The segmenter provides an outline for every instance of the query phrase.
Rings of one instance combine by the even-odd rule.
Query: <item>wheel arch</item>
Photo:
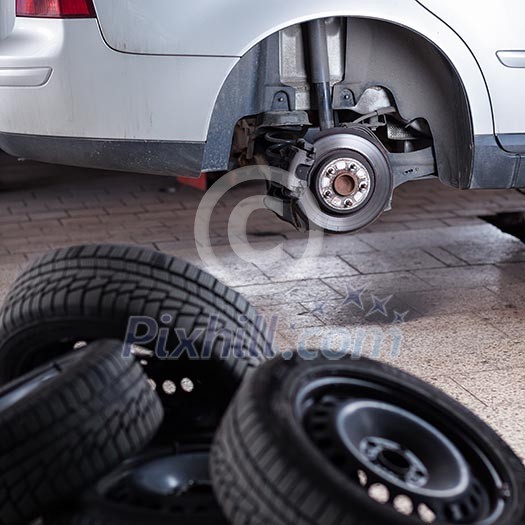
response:
[[[286,87],[281,84],[279,74],[279,32],[295,24],[322,17],[345,17],[349,22],[349,39],[354,38],[354,58],[347,56],[348,66],[352,65],[352,73],[347,80],[354,84],[358,93],[371,85],[383,85],[393,93],[403,115],[409,118],[428,117],[414,113],[425,107],[430,108],[433,134],[436,142],[439,175],[444,182],[459,187],[469,187],[472,175],[474,140],[475,135],[494,135],[493,117],[489,94],[480,68],[466,44],[443,22],[413,1],[410,13],[405,10],[401,13],[386,9],[383,1],[375,1],[367,15],[361,6],[353,11],[329,9],[314,15],[305,13],[295,18],[276,18],[273,25],[239,49],[240,59],[225,81],[217,98],[211,118],[204,158],[204,171],[227,170],[234,125],[242,118],[269,110],[269,98],[260,85]],[[361,76],[372,70],[375,76],[368,78]],[[361,78],[355,79],[356,69]],[[383,68],[385,75],[377,74]],[[377,10],[381,4],[384,10]]]

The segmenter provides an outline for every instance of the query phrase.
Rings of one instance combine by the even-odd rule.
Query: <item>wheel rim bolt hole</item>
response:
[[[376,484],[371,485],[368,492],[370,498],[382,504],[387,504],[390,500],[390,493],[388,489],[385,485],[378,483],[374,483]]]
[[[360,470],[357,472],[358,480],[361,486],[366,487],[368,484],[368,477],[364,471]]]
[[[174,381],[170,380],[165,380],[162,385],[162,389],[165,394],[170,396],[175,394],[177,390],[177,387]]]
[[[163,392],[167,395],[173,395],[177,392],[178,388],[176,382],[172,380],[167,380],[163,382],[162,387]],[[180,380],[180,388],[182,392],[187,393],[192,393],[195,389],[195,384],[190,378],[186,377]]]
[[[428,506],[424,504],[420,504],[418,507],[418,514],[421,520],[425,523],[431,523],[435,522],[436,518],[435,514]]]
[[[187,393],[191,393],[194,391],[195,387],[194,383],[191,379],[186,377],[181,380],[180,384],[183,391]]]
[[[412,500],[408,496],[404,495],[400,495],[395,497],[393,501],[393,505],[396,511],[407,516],[413,514],[414,510],[414,506]]]

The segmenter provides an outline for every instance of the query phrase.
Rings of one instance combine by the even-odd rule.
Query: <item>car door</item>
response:
[[[525,16],[525,2],[521,0],[502,0],[498,2],[491,0],[417,0],[421,4],[443,21],[459,35],[471,50],[481,68],[487,84],[492,102],[496,132],[504,149],[521,153],[525,153],[525,89],[525,31],[523,31],[523,20]]]

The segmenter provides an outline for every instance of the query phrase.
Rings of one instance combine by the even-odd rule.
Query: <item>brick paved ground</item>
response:
[[[524,458],[525,453],[525,245],[478,218],[499,212],[525,210],[525,196],[517,191],[459,192],[429,180],[400,187],[396,193],[393,210],[368,229],[354,236],[326,237],[320,256],[301,260],[306,244],[305,237],[264,211],[254,213],[248,224],[249,240],[261,251],[283,243],[284,255],[276,262],[263,255],[251,264],[236,257],[228,246],[227,226],[232,207],[257,190],[253,187],[235,189],[214,211],[210,235],[219,260],[208,270],[246,295],[268,316],[279,316],[278,344],[284,351],[306,341],[310,347],[329,341],[331,349],[351,344],[368,355],[374,352],[382,359],[390,361],[440,386],[492,423]],[[170,178],[107,173],[14,162],[4,157],[0,164],[0,269],[0,300],[20,268],[36,255],[52,248],[87,242],[119,242],[140,244],[182,256],[202,265],[194,238],[194,217],[202,194],[178,185]]]

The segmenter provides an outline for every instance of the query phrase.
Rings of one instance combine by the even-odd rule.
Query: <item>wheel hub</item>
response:
[[[365,165],[356,159],[348,157],[331,160],[321,171],[318,180],[318,191],[325,205],[336,211],[343,212],[351,209],[355,210],[366,201],[370,193],[372,185],[370,172]]]
[[[399,444],[395,442],[375,437],[367,437],[362,440],[359,447],[361,451],[373,465],[387,473],[396,477],[400,481],[410,487],[423,487],[428,483],[429,479],[428,471],[424,465],[414,453],[404,448]]]

